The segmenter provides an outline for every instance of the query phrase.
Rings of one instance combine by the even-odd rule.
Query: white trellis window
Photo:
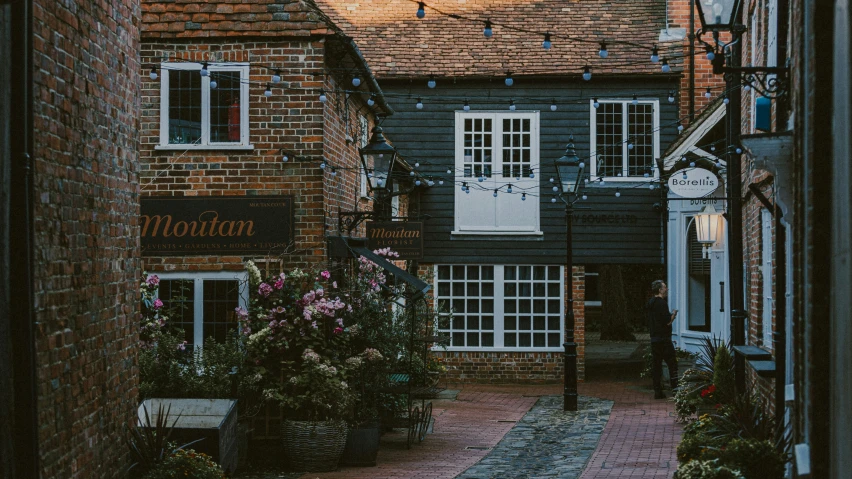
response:
[[[654,159],[659,157],[659,100],[637,100],[636,104],[631,100],[599,100],[598,109],[591,102],[591,135],[591,178],[604,177],[608,180],[633,180],[637,177],[644,177],[646,173],[653,177],[658,177]]]
[[[158,295],[170,313],[169,319],[170,325],[184,330],[186,340],[190,346],[201,345],[206,338],[212,337],[218,342],[224,342],[230,332],[236,330],[238,326],[234,313],[238,305],[246,309],[248,302],[247,274],[243,272],[210,272],[208,273],[158,273],[160,280]]]
[[[456,179],[456,183],[466,183],[469,189],[467,193],[458,188],[456,195],[455,234],[540,234],[539,224],[538,179],[529,177],[539,173],[539,112],[516,112],[512,113],[494,112],[456,112],[455,169],[462,177]]]
[[[207,63],[206,68],[209,73],[206,77],[201,75],[202,64],[189,62],[175,63],[166,62],[161,64],[160,143],[156,149],[251,149],[249,142],[249,65],[242,63]]]
[[[563,269],[559,266],[531,265],[438,265],[436,269],[437,303],[440,310],[453,312],[441,314],[438,327],[440,332],[450,337],[449,350],[560,351],[563,338],[563,310],[564,294]]]

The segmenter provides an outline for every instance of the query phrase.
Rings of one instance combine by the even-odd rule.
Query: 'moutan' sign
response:
[[[423,222],[390,222],[366,222],[367,247],[371,250],[388,248],[400,254],[400,259],[423,259]]]
[[[252,255],[273,255],[285,252],[293,240],[294,210],[292,196],[255,196],[251,197],[141,197],[140,237],[143,256],[205,255],[217,254]]]

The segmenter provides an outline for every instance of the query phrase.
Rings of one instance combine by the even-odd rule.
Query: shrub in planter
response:
[[[719,347],[714,358],[713,383],[715,387],[715,399],[720,403],[727,403],[731,401],[735,395],[735,390],[733,364],[733,359],[728,347]]]
[[[785,458],[778,452],[772,441],[764,440],[734,439],[728,443],[724,449],[719,452],[718,456],[720,463],[735,467],[742,472],[744,476],[750,479],[781,479],[784,475]]]
[[[720,464],[715,460],[708,461],[698,460],[694,460],[678,467],[674,475],[674,479],[746,479],[739,471]]]
[[[145,479],[184,479],[188,478],[199,479],[224,479],[225,475],[221,468],[208,456],[202,453],[197,453],[191,449],[185,450],[178,450],[168,456],[162,463],[155,467],[142,478]]]
[[[679,463],[683,464],[695,460],[710,460],[718,457],[721,449],[724,447],[724,440],[702,432],[683,437],[677,448],[677,458]]]

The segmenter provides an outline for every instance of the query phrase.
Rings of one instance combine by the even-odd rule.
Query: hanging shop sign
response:
[[[672,174],[668,181],[669,190],[673,193],[685,198],[702,198],[714,192],[719,186],[719,181],[716,175],[711,171],[701,168],[687,168],[679,171]]]
[[[289,196],[243,196],[239,197],[141,197],[140,227],[142,256],[211,255],[277,255],[285,252],[292,244],[294,236],[294,216],[293,199]]]
[[[371,250],[388,248],[400,254],[400,259],[423,259],[423,222],[390,222],[366,222],[367,247]]]

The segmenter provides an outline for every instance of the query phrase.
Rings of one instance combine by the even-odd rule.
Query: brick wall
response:
[[[433,352],[447,368],[446,379],[450,382],[501,383],[558,382],[564,379],[564,357],[562,352],[484,352],[472,351],[464,352],[440,351]],[[585,293],[585,270],[583,266],[573,266],[573,290],[575,322],[574,337],[577,344],[577,359],[578,379],[583,380],[585,376],[585,309],[584,305]],[[421,271],[432,271],[431,265],[421,266]],[[567,308],[567,272],[566,274],[565,308]]]
[[[684,75],[681,80],[681,85],[679,99],[680,110],[679,115],[685,128],[689,125],[689,101],[691,96],[689,73],[689,36],[691,0],[673,0],[668,3],[668,14],[669,26],[673,28],[686,28],[687,36],[682,43],[682,51],[678,52],[683,58],[681,63]],[[723,92],[725,83],[723,75],[713,75],[711,62],[706,58],[705,47],[695,39],[695,88],[694,92],[695,108],[695,116],[699,115],[710,102]],[[702,27],[697,12],[694,21],[696,30]],[[708,100],[704,95],[709,86],[713,95]],[[708,44],[713,42],[708,34],[702,37]],[[729,36],[723,33],[721,41],[729,41]]]
[[[357,202],[362,209],[371,206],[358,198],[359,174],[358,142],[360,129],[358,116],[368,114],[361,98],[333,92],[340,80],[334,74],[322,75],[333,67],[326,64],[324,39],[311,40],[215,42],[191,45],[153,40],[142,44],[142,129],[140,151],[142,196],[196,196],[293,195],[295,211],[295,247],[284,256],[287,266],[303,266],[326,260],[325,235],[337,229],[337,211],[353,211]],[[159,65],[164,55],[173,60],[201,61],[250,62],[249,130],[253,151],[206,150],[166,151],[156,149],[160,132],[160,79],[152,80],[146,75],[152,65]],[[150,271],[192,271],[241,270],[243,258],[239,256],[145,257],[145,268]],[[282,84],[289,88],[274,88],[270,98],[263,95],[271,73],[265,66],[281,66]],[[296,154],[287,162],[282,162],[282,149]],[[319,99],[320,89],[329,91],[325,105]],[[329,168],[321,168],[322,159],[328,160]]]
[[[34,149],[35,287],[38,413],[41,478],[80,478],[113,477],[125,466],[128,458],[121,427],[132,420],[137,403],[136,325],[139,277],[137,148],[139,69],[138,0],[56,2],[38,0],[34,1]]]

